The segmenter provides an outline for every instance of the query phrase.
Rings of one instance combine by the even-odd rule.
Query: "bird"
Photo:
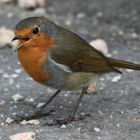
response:
[[[118,69],[122,68],[127,69],[140,70],[140,64],[136,64],[132,62],[129,62],[122,60],[111,58],[106,56],[96,49],[91,46],[88,42],[75,33],[61,26],[56,24],[47,18],[42,16],[37,17],[29,17],[20,21],[15,27],[15,36],[12,41],[18,40],[18,44],[15,48],[19,60],[22,66],[29,76],[33,78],[37,82],[43,85],[57,89],[57,90],[49,100],[42,107],[40,111],[33,116],[28,118],[33,118],[36,116],[43,116],[42,110],[63,90],[75,91],[80,89],[82,91],[74,108],[70,115],[67,118],[55,120],[53,124],[66,124],[71,122],[75,120],[79,120],[84,118],[87,114],[84,116],[80,116],[79,119],[75,117],[75,114],[81,101],[87,90],[88,86],[92,84],[96,77],[100,76],[104,74],[112,72],[120,74],[123,73]]]

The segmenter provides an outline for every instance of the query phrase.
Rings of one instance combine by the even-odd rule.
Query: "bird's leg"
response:
[[[44,105],[40,107],[40,112],[42,112],[47,105],[61,92],[61,90],[57,90],[49,99]]]
[[[44,105],[40,107],[39,111],[38,111],[34,114],[30,116],[22,117],[23,116],[18,116],[18,119],[14,121],[19,122],[20,122],[24,120],[28,121],[29,120],[33,119],[37,119],[48,116],[50,113],[54,112],[54,110],[50,110],[49,112],[43,112],[44,108],[50,103],[51,103],[51,102],[61,91],[62,90],[57,90],[48,100]]]
[[[84,87],[81,93],[75,106],[73,110],[69,116],[67,118],[58,120],[56,118],[52,123],[48,123],[46,124],[51,126],[54,125],[58,125],[67,124],[73,121],[76,121],[84,119],[86,116],[91,116],[88,114],[80,115],[79,117],[75,117],[76,112],[83,97],[86,93],[88,88],[89,87],[85,87],[85,89]]]

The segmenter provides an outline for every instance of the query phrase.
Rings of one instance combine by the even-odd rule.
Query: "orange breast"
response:
[[[36,81],[43,84],[44,82],[46,83],[51,77],[50,71],[46,71],[45,66],[46,68],[47,63],[48,49],[49,48],[53,45],[53,41],[52,39],[48,39],[44,38],[44,36],[41,37],[41,36],[36,39],[33,39],[24,45],[18,52],[18,56],[21,64],[27,73]],[[22,43],[21,41],[19,44]]]
[[[47,72],[45,70],[45,64],[47,61],[46,57],[47,59],[47,57],[45,52],[40,52],[40,50],[34,49],[29,49],[26,51],[27,50],[22,50],[22,47],[20,51],[19,49],[18,55],[20,62],[23,67],[28,74],[35,80],[40,83],[41,83],[45,82],[48,78]]]

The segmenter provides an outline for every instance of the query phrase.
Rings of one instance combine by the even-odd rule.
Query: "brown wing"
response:
[[[58,26],[57,27],[57,33],[55,37],[56,39],[56,45],[50,50],[51,58],[58,63],[68,66],[73,72],[93,72],[98,73],[115,72],[121,73],[121,72],[114,68],[108,60],[108,58],[106,57],[100,52],[95,49],[91,46],[85,41],[81,38],[75,34],[65,29]]]

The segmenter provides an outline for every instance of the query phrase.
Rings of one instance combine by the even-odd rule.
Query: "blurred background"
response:
[[[15,52],[10,48],[12,47],[11,40],[14,36],[14,27],[22,19],[32,16],[44,16],[58,24],[76,33],[86,40],[106,55],[116,58],[132,61],[140,64],[140,1],[138,0],[58,0],[0,0],[0,126],[0,139],[4,140],[8,140],[10,136],[22,132],[29,131],[33,131],[38,140],[117,140],[140,140],[140,93],[139,95],[140,87],[140,72],[137,71],[123,70],[123,75],[109,74],[100,78],[97,87],[97,95],[90,94],[86,95],[78,112],[90,112],[92,116],[80,122],[73,123],[67,126],[57,127],[42,127],[41,123],[46,121],[47,119],[42,120],[38,125],[25,125],[13,124],[7,125],[7,123],[11,123],[10,119],[17,114],[33,113],[38,105],[45,102],[48,96],[50,96],[54,90],[51,90],[36,83],[23,71],[19,63]],[[67,116],[69,113],[73,104],[77,98],[77,94],[67,94],[70,92],[65,92],[61,94],[50,107],[58,110],[58,116]],[[56,116],[50,116],[49,120]]]

